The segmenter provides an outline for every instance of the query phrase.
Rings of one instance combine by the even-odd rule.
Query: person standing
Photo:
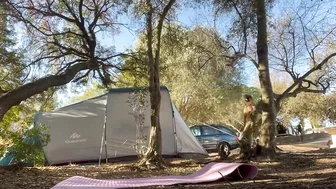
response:
[[[299,125],[297,127],[297,131],[300,138],[300,141],[303,141],[303,136],[301,123],[299,123]]]
[[[245,103],[243,112],[244,118],[244,129],[241,136],[240,141],[240,156],[239,154],[240,159],[249,159],[252,154],[251,153],[252,134],[254,125],[254,122],[255,104],[251,95],[244,95],[244,99]]]

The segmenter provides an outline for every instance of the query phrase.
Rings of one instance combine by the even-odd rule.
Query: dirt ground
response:
[[[254,160],[250,162],[259,168],[259,172],[254,181],[250,180],[246,181],[231,181],[232,186],[225,180],[213,183],[167,186],[156,186],[150,188],[222,188],[257,189],[269,188],[274,189],[310,188],[315,189],[336,189],[336,149],[320,149],[307,147],[287,145],[279,146],[283,151],[278,153],[277,157],[272,160]],[[191,160],[193,159],[177,159],[169,160],[169,168],[162,170],[156,170],[136,171],[131,163],[113,163],[100,166],[80,166],[76,165],[58,166],[49,166],[41,168],[24,168],[19,170],[0,168],[0,188],[9,189],[18,189],[23,188],[27,189],[40,188],[50,188],[59,182],[68,178],[76,175],[94,178],[108,179],[113,178],[124,178],[143,177],[163,175],[184,175],[192,173],[200,169],[206,163],[210,161],[218,161],[217,157],[213,156],[205,159]],[[235,162],[235,154],[223,162]]]

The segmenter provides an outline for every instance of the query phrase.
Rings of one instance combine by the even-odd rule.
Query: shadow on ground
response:
[[[150,187],[151,188],[221,188],[258,189],[262,188],[281,189],[307,188],[336,189],[336,149],[323,149],[321,150],[314,150],[298,152],[286,151],[278,153],[276,158],[269,160],[254,159],[251,163],[255,165],[260,169],[258,175],[254,181],[228,181],[224,179],[220,182],[188,185],[180,185],[161,187],[160,186]],[[15,188],[50,188],[59,182],[65,179],[76,175],[94,178],[108,179],[115,178],[127,178],[144,177],[164,175],[184,175],[192,173],[200,169],[206,163],[212,161],[220,161],[217,156],[213,156],[203,159],[179,159],[169,160],[169,168],[162,170],[156,170],[136,171],[131,163],[126,162],[107,164],[100,166],[89,165],[87,166],[52,166],[40,168],[24,168],[20,170],[7,170],[0,167],[0,179],[1,183],[0,188],[4,188],[8,189]],[[235,155],[233,155],[222,162],[236,162]]]

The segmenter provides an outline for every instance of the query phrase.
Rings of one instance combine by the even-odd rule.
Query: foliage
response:
[[[269,34],[270,42],[270,59],[272,62],[272,67],[278,72],[286,73],[289,79],[287,87],[277,96],[276,102],[278,110],[282,100],[289,97],[294,97],[302,92],[315,93],[325,93],[333,83],[333,78],[335,78],[335,74],[333,66],[335,53],[332,48],[335,44],[332,39],[334,38],[333,34],[336,30],[336,23],[333,17],[335,13],[334,9],[328,6],[332,2],[324,2],[312,1],[307,3],[304,1],[300,1],[297,6],[291,6],[293,2],[288,2],[289,4],[279,8],[283,12],[280,17],[275,16],[271,18],[269,22],[270,30]]]
[[[0,97],[4,93],[14,89],[22,84],[22,80],[24,72],[23,70],[24,66],[21,61],[22,55],[22,50],[13,48],[16,46],[14,35],[15,37],[14,29],[5,13],[6,11],[5,7],[2,5],[0,8],[0,66]]]
[[[145,154],[148,148],[147,149],[148,140],[146,131],[144,127],[145,125],[145,114],[149,107],[149,103],[148,96],[149,96],[147,88],[137,88],[131,95],[128,100],[127,102],[132,109],[134,111],[129,114],[134,117],[134,121],[136,126],[136,142],[134,147],[138,155],[139,159],[141,159]]]
[[[227,12],[236,14],[232,19],[230,36],[229,34],[224,38],[218,35],[218,40],[231,44],[231,51],[230,55],[233,62],[244,59],[248,60],[254,64],[258,70],[262,95],[262,110],[263,114],[261,123],[263,128],[261,142],[268,142],[268,144],[261,145],[266,147],[274,144],[273,140],[274,122],[277,111],[281,109],[281,104],[287,97],[296,97],[298,94],[306,92],[313,93],[325,93],[333,83],[333,75],[334,71],[328,63],[333,62],[336,55],[334,51],[325,53],[333,40],[336,27],[334,19],[335,11],[332,7],[333,1],[302,1],[298,2],[288,1],[282,7],[284,9],[268,18],[267,19],[265,11],[273,5],[277,6],[277,10],[281,10],[281,4],[274,1],[269,1],[259,0],[257,1],[214,1],[216,21],[220,14],[227,13]],[[269,74],[270,69],[269,65],[273,67],[276,71],[284,72],[290,76],[292,82],[277,94],[272,90]],[[258,35],[253,35],[254,28],[256,29]],[[253,43],[257,38],[257,44]],[[218,22],[214,22],[216,27]],[[258,61],[254,57],[258,56]]]
[[[6,14],[6,18],[10,19],[11,24],[15,24],[21,28],[20,33],[22,43],[19,45],[27,48],[23,55],[20,69],[22,77],[15,77],[19,83],[8,90],[4,95],[0,96],[0,120],[2,120],[6,112],[23,101],[37,94],[40,94],[49,89],[65,85],[71,81],[78,84],[84,84],[91,79],[94,80],[100,80],[102,84],[106,86],[112,82],[113,75],[119,72],[119,63],[117,57],[122,54],[116,54],[113,47],[108,47],[101,45],[101,38],[97,37],[99,33],[110,32],[110,34],[114,34],[122,24],[117,22],[118,18],[124,8],[124,3],[117,0],[113,1],[105,0],[92,2],[87,0],[61,1],[53,1],[45,0],[37,2],[33,1],[18,0],[5,0],[0,3],[6,7]],[[4,87],[7,81],[1,81],[0,86]],[[20,54],[18,50],[14,53]],[[6,68],[3,72],[8,72]],[[7,69],[14,71],[16,69]]]
[[[1,77],[0,86],[0,96],[9,90],[13,89],[21,84],[20,77],[21,79],[23,72],[20,70],[24,67],[21,63],[20,58],[15,52],[16,51],[12,50],[15,44],[15,40],[13,38],[14,32],[13,34],[13,29],[9,24],[8,18],[5,15],[5,11],[4,6],[0,6],[0,58],[0,79]],[[6,116],[2,122],[0,122],[0,154],[4,153],[10,144],[9,138],[13,135],[11,131],[10,133],[12,123],[13,123],[21,119],[19,114],[21,110],[25,107],[21,106],[17,106],[12,109]],[[22,121],[25,122],[24,118]]]
[[[336,96],[335,92],[332,93],[325,96],[325,100],[323,101],[324,107],[326,118],[330,120],[334,123],[336,122]]]
[[[71,97],[71,102],[73,103],[86,100],[90,98],[91,98],[104,94],[105,90],[106,91],[104,87],[99,84],[98,82],[94,82],[90,87],[85,89],[82,95],[76,96],[72,98]]]
[[[274,96],[270,76],[270,71],[268,57],[267,15],[266,10],[269,2],[271,5],[273,1],[258,0],[254,1],[213,1],[216,8],[215,17],[220,13],[227,12],[232,12],[236,14],[232,20],[234,21],[230,27],[232,35],[222,39],[218,34],[217,37],[218,41],[226,42],[230,44],[231,52],[229,55],[233,63],[247,59],[253,63],[258,70],[259,81],[261,92],[261,114],[262,112],[261,121],[261,135],[260,142],[262,154],[269,155],[274,155],[275,153],[274,133],[275,129],[275,117],[276,117]],[[240,24],[239,30],[235,30],[235,27]],[[257,31],[255,36],[252,31]],[[256,41],[256,43],[249,43],[252,41]],[[235,41],[231,39],[239,39]]]
[[[115,32],[118,28],[114,23],[120,13],[122,7],[120,2],[116,1],[103,1],[93,2],[85,0],[81,1],[77,0],[73,1],[50,1],[44,0],[37,3],[30,1],[14,1],[8,0],[7,4],[12,12],[11,16],[21,24],[24,24],[23,34],[23,38],[29,42],[30,48],[27,55],[35,58],[26,60],[30,67],[43,71],[43,74],[57,74],[70,66],[80,62],[85,62],[91,58],[91,66],[100,68],[102,69],[91,70],[94,74],[90,76],[102,79],[103,83],[109,78],[105,75],[110,75],[110,71],[107,67],[113,68],[111,61],[114,56],[113,48],[107,48],[101,45],[101,41],[96,36],[98,32]],[[78,76],[77,81],[86,82],[90,75],[82,72]],[[33,77],[42,77],[32,73]]]
[[[276,105],[279,110],[282,99],[289,97],[295,97],[298,93],[305,92],[324,93],[331,86],[334,71],[332,62],[332,58],[336,54],[331,50],[334,45],[333,34],[336,28],[336,24],[334,20],[335,10],[330,6],[333,1],[312,1],[308,2],[304,1],[295,2],[291,1],[287,1],[283,4],[275,1],[266,1],[266,8],[269,9],[270,15],[267,25],[269,29],[268,37],[271,65],[275,72],[282,72],[288,75],[291,80],[281,93],[276,92]],[[257,65],[255,60],[256,48],[255,44],[250,42],[255,40],[256,36],[253,31],[256,31],[255,12],[253,8],[256,1],[214,1],[216,12],[216,19],[220,19],[222,14],[235,14],[232,19],[231,29],[228,36],[224,37],[219,36],[219,40],[230,43],[232,47],[231,55],[236,58],[244,58]],[[274,5],[280,13],[271,12]]]
[[[42,1],[6,0],[1,2],[0,13],[0,100],[1,139],[0,146],[14,133],[13,126],[17,122],[26,122],[21,127],[26,129],[29,124],[28,116],[41,107],[52,106],[52,100],[45,100],[49,105],[35,103],[43,99],[49,99],[55,86],[61,86],[72,81],[78,84],[84,84],[97,79],[106,87],[114,81],[119,83],[114,86],[147,86],[149,78],[156,81],[156,85],[161,84],[166,85],[171,91],[172,100],[186,120],[191,124],[201,122],[220,122],[238,125],[241,119],[241,95],[255,91],[256,101],[261,97],[259,91],[242,85],[241,70],[246,68],[245,64],[246,60],[252,62],[260,72],[261,66],[256,59],[257,51],[265,58],[269,57],[273,71],[288,74],[283,81],[273,82],[273,91],[269,81],[262,87],[264,100],[273,100],[273,92],[277,111],[286,119],[296,115],[309,117],[317,125],[324,119],[334,119],[334,107],[326,102],[333,100],[334,95],[312,95],[313,99],[320,103],[311,104],[301,93],[326,93],[334,85],[335,71],[335,11],[331,5],[332,1],[287,1],[283,4],[276,1],[216,1],[204,3],[214,5],[215,28],[221,23],[230,24],[226,33],[222,33],[217,29],[196,26],[190,30],[169,22],[173,18],[176,4],[172,5],[172,9],[167,11],[165,4],[174,1],[162,0],[133,1],[105,0],[92,2],[87,0]],[[118,22],[121,12],[127,9],[133,16],[141,20],[147,18],[146,25],[140,33],[137,48],[127,54],[115,54],[114,48],[101,45],[101,39],[98,34],[104,33],[115,34],[123,24]],[[257,31],[256,2],[265,2],[268,13],[267,29]],[[15,47],[12,26],[17,23],[22,29],[22,46],[29,46],[24,50]],[[269,47],[269,56],[265,55],[265,51],[257,47],[255,43],[257,37],[263,30]],[[85,98],[98,95],[102,90],[95,91],[99,86],[95,86],[80,97]],[[160,70],[160,77],[147,74]],[[281,11],[271,13],[273,4]],[[148,66],[154,63],[157,67],[150,71]],[[36,94],[40,94],[23,103],[21,102]],[[301,100],[297,102],[287,97],[296,97]],[[266,81],[264,75],[260,74],[261,81]],[[267,64],[263,73],[269,71]],[[225,20],[219,20],[220,16],[225,16]],[[123,55],[123,60],[115,58]],[[269,129],[265,133],[269,133],[274,129]],[[268,47],[265,41],[263,48]],[[119,70],[127,70],[121,74]],[[114,75],[119,78],[113,80]],[[264,104],[273,104],[273,101]],[[270,105],[267,110],[273,109]],[[27,108],[34,109],[29,112]],[[44,93],[48,89],[53,89]]]
[[[320,94],[314,94],[304,93],[299,95],[295,98],[290,98],[286,100],[283,104],[280,113],[279,111],[280,118],[281,116],[288,125],[289,121],[294,118],[298,118],[302,119],[307,117],[311,123],[313,128],[317,128],[323,125],[323,122],[327,120],[334,122],[336,117],[335,118],[336,107],[334,106],[336,98],[334,92],[326,95]]]
[[[23,103],[17,106],[15,106],[9,111],[5,115],[3,119],[0,123],[0,154],[2,154],[6,151],[8,147],[13,145],[13,141],[15,138],[22,137],[27,130],[32,124],[34,118],[34,114],[38,111],[48,111],[54,109],[55,105],[55,98],[53,95],[55,90],[50,90],[43,93],[28,99]]]
[[[47,127],[43,125],[39,126],[35,126],[27,131],[28,132],[25,132],[23,137],[16,137],[13,141],[13,145],[10,149],[9,147],[9,151],[15,158],[15,162],[19,164],[32,163],[36,166],[43,166],[45,162],[44,151],[43,153],[42,147],[46,146],[47,144],[50,140],[50,135],[46,134],[48,130],[47,131],[48,127]]]
[[[175,24],[169,24],[168,28],[163,31],[161,53],[161,63],[160,67],[161,75],[161,84],[167,86],[170,90],[172,100],[186,121],[191,124],[203,122],[224,123],[240,127],[242,113],[241,98],[243,94],[248,93],[254,95],[257,100],[260,96],[258,90],[240,84],[242,79],[239,65],[233,66],[227,64],[228,62],[222,54],[222,50],[220,46],[213,37],[213,30],[197,26],[191,30],[187,29]],[[139,35],[136,50],[136,56],[126,58],[123,68],[130,71],[123,72],[118,78],[116,86],[120,87],[131,86],[146,86],[147,77],[144,73],[146,69],[146,64],[145,53],[146,48],[143,35]]]
[[[14,90],[25,82],[26,76],[25,78],[26,73],[25,66],[23,63],[23,50],[16,47],[14,28],[10,21],[9,17],[5,15],[7,8],[3,3],[0,9],[0,73],[0,97],[9,91]],[[9,110],[0,123],[0,154],[3,154],[7,150],[8,146],[12,145],[15,138],[21,137],[31,124],[35,112],[53,109],[55,100],[53,96],[54,92],[54,88],[34,96],[19,105],[15,106],[10,110]]]

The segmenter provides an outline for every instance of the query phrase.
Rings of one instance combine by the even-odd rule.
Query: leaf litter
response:
[[[250,162],[259,168],[259,172],[257,176],[254,180],[240,181],[228,181],[224,179],[218,182],[198,184],[177,185],[171,186],[161,186],[145,187],[149,188],[207,188],[211,189],[218,188],[263,189],[269,188],[276,189],[313,188],[311,189],[336,189],[336,149],[296,148],[290,145],[280,146],[284,151],[278,153],[277,157],[271,160],[254,159]],[[134,162],[118,162],[100,165],[84,165],[48,166],[39,168],[31,167],[17,168],[13,167],[9,168],[0,167],[0,188],[9,189],[19,189],[50,188],[60,182],[72,176],[81,176],[102,179],[130,178],[173,175],[185,175],[193,173],[201,168],[207,163],[213,161],[220,161],[217,156],[211,156],[204,159],[168,159],[168,168],[161,170],[136,169]],[[232,155],[227,159],[221,162],[240,162],[236,159],[236,155]]]

